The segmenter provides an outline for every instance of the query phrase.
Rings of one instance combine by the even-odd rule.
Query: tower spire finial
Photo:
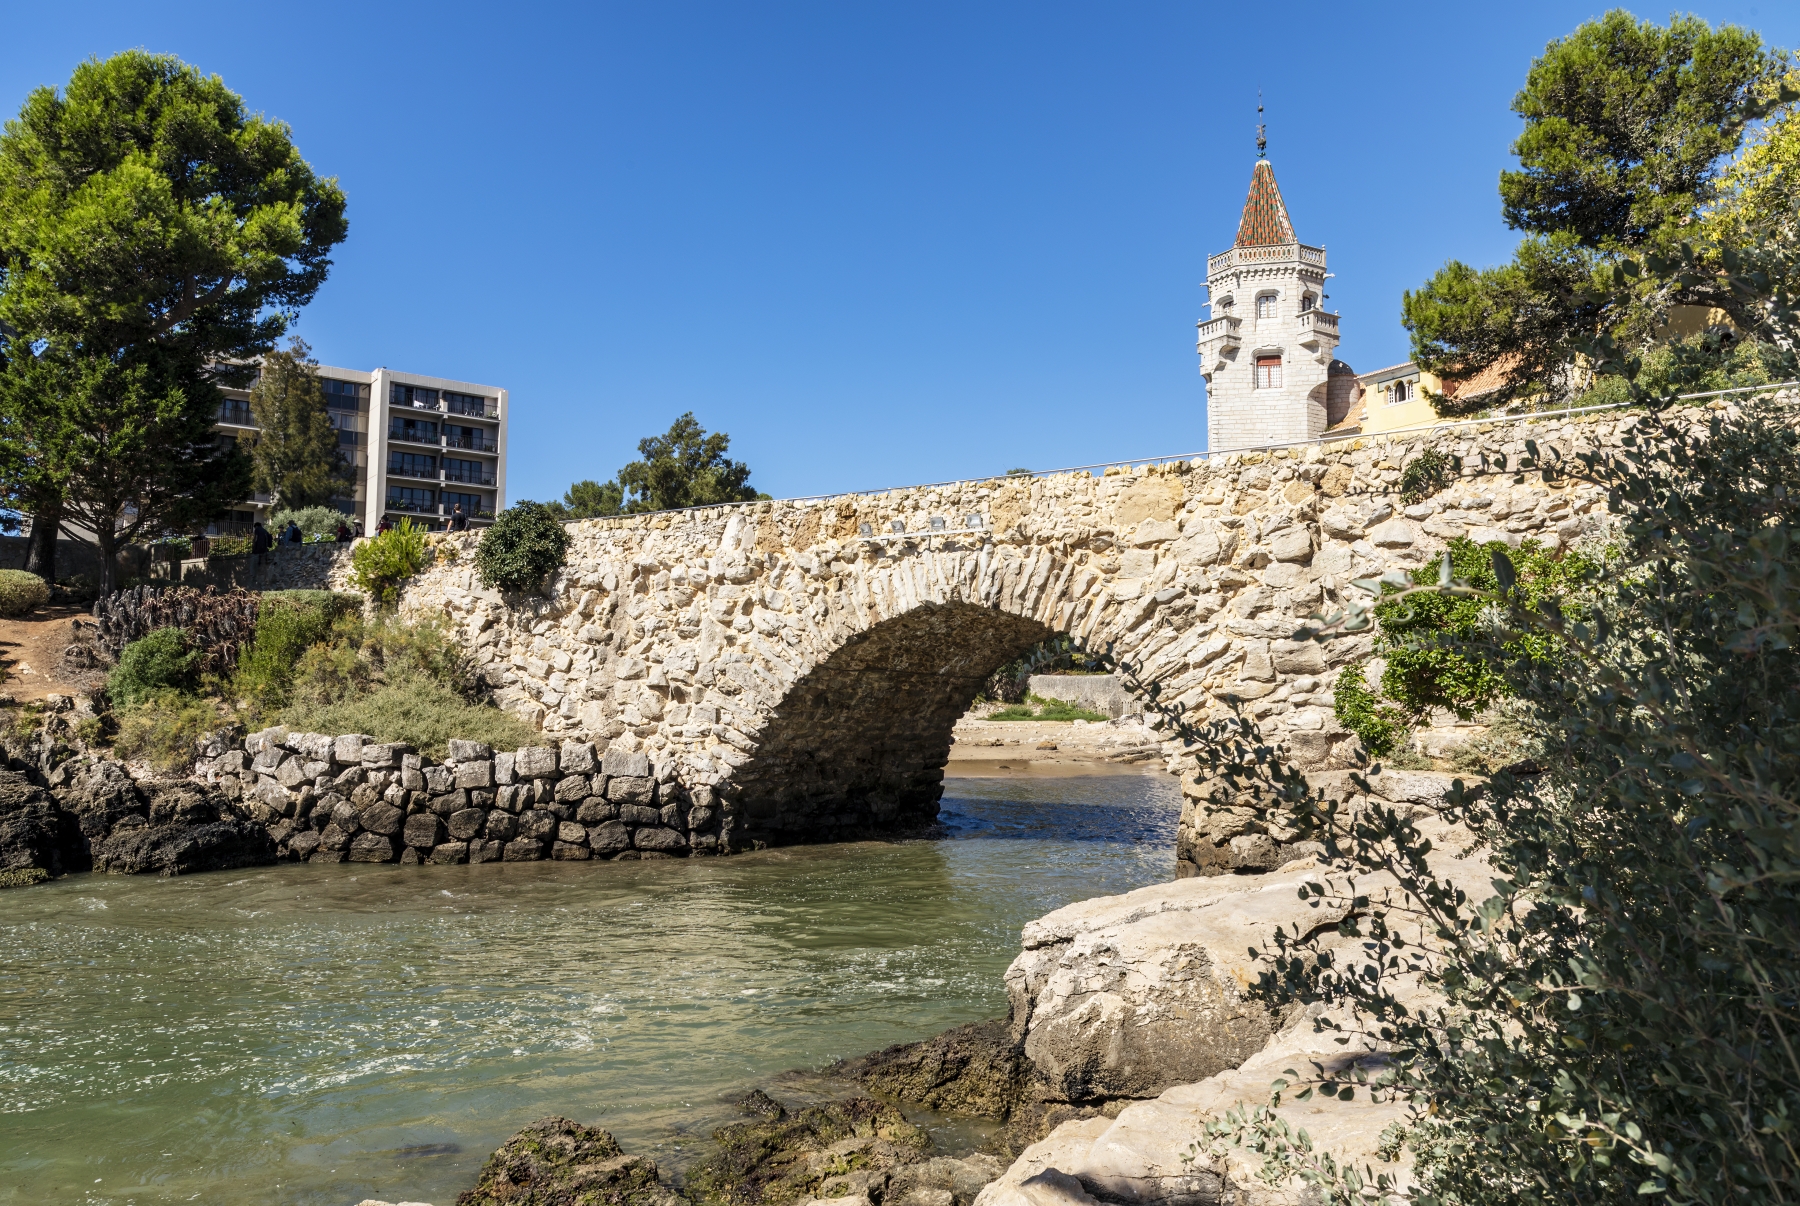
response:
[[[1258,159],[1266,159],[1266,125],[1262,120],[1264,109],[1261,91],[1259,87],[1257,111],[1258,115],[1257,134]]]

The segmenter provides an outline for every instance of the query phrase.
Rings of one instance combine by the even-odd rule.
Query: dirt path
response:
[[[50,694],[76,695],[93,689],[94,682],[62,678],[61,655],[73,639],[72,623],[78,620],[86,621],[86,609],[73,604],[44,607],[24,619],[0,619],[0,672],[4,672],[4,682],[0,684],[0,694],[20,703],[41,699]]]

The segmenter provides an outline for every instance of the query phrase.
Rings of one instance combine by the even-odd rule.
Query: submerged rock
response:
[[[897,1169],[926,1160],[931,1140],[890,1104],[866,1097],[853,1097],[791,1112],[757,1089],[738,1103],[754,1120],[721,1128],[713,1137],[718,1150],[690,1169],[685,1188],[694,1200],[738,1206],[779,1206],[816,1197],[834,1199],[842,1206],[859,1198],[867,1202],[883,1202],[890,1177]]]
[[[1031,1081],[1031,1066],[1005,1018],[960,1026],[918,1043],[898,1045],[835,1065],[829,1073],[854,1079],[872,1091],[939,1110],[1005,1121],[1027,1092]]]
[[[686,1206],[682,1196],[659,1181],[657,1165],[648,1158],[626,1155],[608,1131],[582,1125],[567,1118],[554,1116],[537,1120],[507,1141],[484,1165],[474,1188],[457,1196],[457,1206]]]

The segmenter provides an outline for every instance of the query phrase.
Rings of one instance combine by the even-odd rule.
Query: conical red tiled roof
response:
[[[1238,247],[1285,244],[1298,242],[1270,165],[1265,159],[1256,163],[1236,242]]]

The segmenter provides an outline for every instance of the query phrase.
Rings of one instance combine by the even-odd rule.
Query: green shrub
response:
[[[525,501],[505,510],[482,535],[476,554],[476,568],[483,582],[490,587],[509,592],[536,592],[542,589],[547,578],[563,564],[569,542],[567,532],[546,507],[536,502]]]
[[[191,647],[187,631],[177,628],[162,628],[126,645],[108,679],[108,693],[116,708],[129,709],[162,691],[189,689],[197,685],[199,664],[203,655],[202,651]]]
[[[265,593],[261,598],[254,641],[240,655],[233,687],[238,694],[268,708],[285,704],[290,684],[302,659],[312,647],[328,640],[338,619],[360,608],[360,596],[320,590],[296,590]]]
[[[25,616],[48,602],[50,595],[49,586],[37,575],[22,570],[0,570],[0,616],[15,618]]]
[[[305,542],[326,542],[335,541],[338,523],[348,520],[344,513],[328,506],[314,506],[298,509],[281,509],[271,515],[267,525],[268,530],[278,542],[290,520],[297,522]]]
[[[1467,720],[1505,694],[1506,663],[1521,656],[1539,660],[1552,657],[1556,641],[1543,633],[1518,634],[1502,645],[1499,657],[1493,656],[1485,598],[1429,593],[1379,605],[1374,612],[1382,624],[1378,647],[1388,662],[1381,681],[1382,693],[1415,718],[1442,707]],[[1493,564],[1496,549],[1507,556],[1515,572],[1522,599],[1534,606],[1553,598],[1568,609],[1601,567],[1602,560],[1581,552],[1559,553],[1527,540],[1516,551],[1497,541],[1482,546],[1462,537],[1448,542],[1453,576],[1479,590],[1494,591],[1498,585]]]
[[[1027,694],[1025,703],[1006,707],[988,715],[985,719],[992,721],[1040,721],[1063,722],[1082,720],[1093,722],[1104,722],[1111,719],[1105,715],[1068,702]]]
[[[224,721],[217,702],[177,690],[170,689],[152,691],[136,698],[131,706],[117,714],[118,731],[113,740],[114,755],[126,759],[141,759],[164,771],[182,771],[191,769],[198,742],[221,727]]]
[[[361,732],[384,742],[409,742],[429,757],[444,758],[449,738],[484,741],[498,748],[515,748],[529,744],[539,736],[534,729],[519,719],[492,706],[471,701],[447,683],[422,673],[403,673],[369,685],[369,689],[328,702],[294,704],[280,715],[281,724],[307,731],[332,733]]]
[[[1405,714],[1399,709],[1379,701],[1374,691],[1368,686],[1362,664],[1358,662],[1341,668],[1334,689],[1334,713],[1339,723],[1358,736],[1367,754],[1372,758],[1384,758],[1392,753],[1409,728]]]
[[[1434,449],[1427,449],[1411,460],[1404,469],[1401,480],[1401,500],[1408,505],[1418,504],[1449,485],[1453,465],[1449,458]]]
[[[353,548],[352,561],[355,583],[381,606],[391,606],[397,601],[400,584],[423,569],[429,560],[423,527],[403,518],[392,528],[360,542]]]

